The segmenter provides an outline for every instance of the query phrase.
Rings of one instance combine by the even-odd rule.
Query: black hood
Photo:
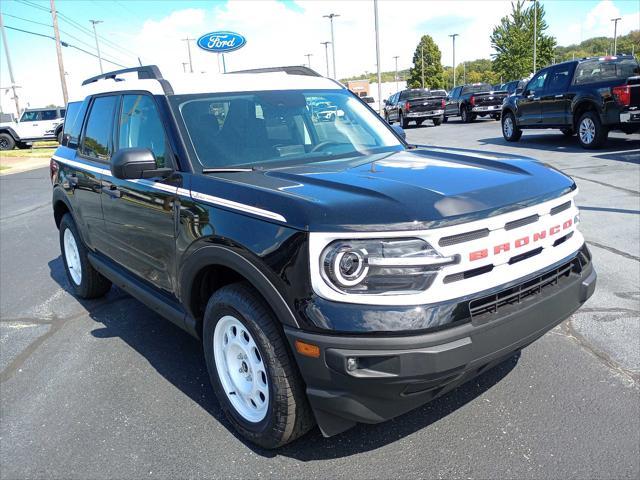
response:
[[[321,231],[425,229],[470,221],[522,208],[557,197],[574,189],[575,185],[571,178],[539,162],[524,158],[492,153],[463,150],[425,147],[405,151],[332,161],[311,163],[268,170],[220,175],[215,179],[224,178],[233,183],[233,200],[265,209],[282,215],[290,226],[306,230]],[[197,183],[203,182],[206,189],[207,178],[199,177]],[[208,192],[194,185],[194,190]]]

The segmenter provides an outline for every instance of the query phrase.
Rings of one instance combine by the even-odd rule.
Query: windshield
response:
[[[195,156],[205,168],[247,167],[279,162],[300,163],[329,160],[338,158],[403,149],[403,145],[382,120],[346,90],[328,90],[324,91],[274,91],[239,93],[179,95],[171,97],[172,105],[179,113]]]

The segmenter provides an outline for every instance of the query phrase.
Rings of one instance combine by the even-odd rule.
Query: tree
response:
[[[413,58],[413,66],[409,71],[409,77],[407,81],[408,88],[418,88],[423,86],[422,83],[423,61],[424,63],[424,87],[432,89],[440,89],[445,87],[444,71],[441,62],[441,51],[430,35],[423,35],[415,51]]]
[[[492,55],[493,59],[493,71],[503,77],[504,81],[523,78],[533,73],[534,18],[534,12],[537,12],[537,54],[536,69],[551,63],[553,57],[556,44],[555,38],[544,33],[549,27],[544,19],[545,13],[544,8],[539,2],[525,9],[524,0],[517,0],[512,6],[511,14],[502,18],[500,24],[494,27],[491,37],[491,43],[496,52]]]

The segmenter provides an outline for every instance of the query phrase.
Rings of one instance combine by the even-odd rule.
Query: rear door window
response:
[[[114,113],[118,98],[118,96],[105,96],[95,98],[92,104],[86,123],[85,132],[80,147],[79,151],[82,155],[93,158],[104,162],[108,162],[112,151],[111,144],[111,140]]]
[[[54,120],[58,118],[56,110],[45,110],[43,111],[42,112],[42,120],[45,121]]]
[[[566,90],[570,83],[573,64],[569,64],[567,65],[561,65],[553,68],[551,72],[550,77],[548,83],[547,90],[552,91],[562,91]]]

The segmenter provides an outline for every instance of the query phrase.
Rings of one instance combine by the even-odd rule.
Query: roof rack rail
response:
[[[283,66],[279,67],[268,67],[242,70],[227,72],[232,74],[243,73],[266,73],[283,72],[290,75],[295,75],[312,76],[321,77],[322,75],[310,68],[305,66]]]
[[[110,79],[116,81],[124,81],[116,76],[128,73],[138,72],[138,79],[143,80],[149,79],[154,80],[158,80],[162,87],[165,94],[169,95],[173,94],[173,90],[169,82],[164,79],[159,69],[156,65],[149,65],[145,66],[141,66],[118,70],[109,72],[86,79],[82,82],[82,86],[97,82],[97,81]]]

